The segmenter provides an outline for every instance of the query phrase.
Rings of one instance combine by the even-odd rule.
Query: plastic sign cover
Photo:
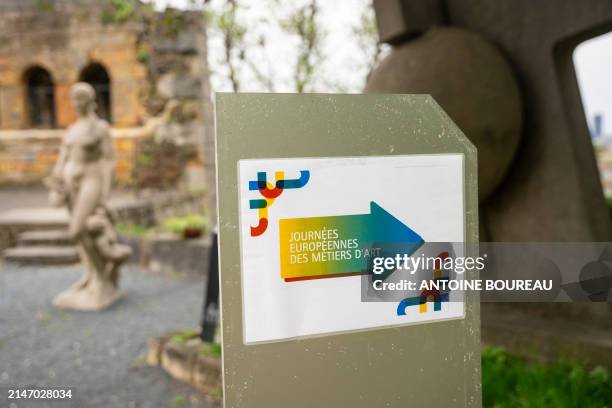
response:
[[[248,344],[327,334],[460,318],[464,318],[464,302],[444,302],[441,308],[406,308],[405,314],[397,314],[397,302],[363,302],[361,296],[361,275],[365,274],[367,261],[376,255],[373,243],[398,242],[408,243],[405,249],[413,253],[424,242],[460,242],[464,240],[464,156],[460,154],[434,154],[370,157],[269,159],[261,160],[240,160],[238,164],[244,342]]]

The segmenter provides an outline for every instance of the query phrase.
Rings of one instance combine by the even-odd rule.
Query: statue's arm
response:
[[[62,176],[63,169],[67,158],[67,148],[64,141],[59,147],[58,157],[51,173],[51,178],[53,181],[57,181],[61,180]]]
[[[49,188],[49,199],[51,204],[58,207],[66,204],[66,199],[67,199],[65,187],[63,179],[63,172],[68,156],[68,148],[64,140],[59,148],[58,157],[50,175],[44,180],[44,184]]]

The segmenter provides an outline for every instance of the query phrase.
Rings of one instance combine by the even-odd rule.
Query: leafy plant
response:
[[[142,46],[140,46],[137,51],[137,53],[136,57],[139,62],[144,64],[145,63],[149,61],[151,56],[150,54],[150,50],[146,47]]]
[[[219,387],[215,387],[210,393],[211,396],[215,398],[220,399],[223,397],[223,391],[222,387],[218,386]]]
[[[612,378],[606,369],[599,367],[589,371],[585,366],[577,363],[563,360],[550,363],[528,362],[500,348],[487,347],[483,349],[482,357],[483,389],[483,403],[485,407],[500,408],[535,408],[544,407],[567,408],[599,408],[612,407]]]
[[[204,355],[212,356],[213,357],[220,358],[222,353],[222,346],[218,343],[203,343],[200,349],[200,353]]]
[[[195,330],[185,330],[187,331],[180,332],[173,335],[170,339],[170,341],[175,342],[183,343],[195,338],[199,338],[199,332]]]
[[[319,7],[316,0],[311,0],[304,6],[299,8],[280,24],[284,30],[291,34],[296,35],[299,41],[297,61],[295,65],[293,74],[296,92],[301,93],[308,91],[308,87],[312,84],[316,67],[321,63],[322,55],[322,48],[323,33],[317,22],[319,11]]]
[[[123,234],[135,236],[140,237],[145,237],[153,233],[153,229],[149,228],[143,226],[131,224],[117,224],[115,228],[119,232]]]
[[[243,66],[246,62],[246,49],[245,36],[247,32],[247,28],[239,18],[239,11],[242,7],[237,0],[225,0],[219,10],[214,10],[210,7],[205,8],[205,15],[207,22],[213,30],[217,31],[221,37],[224,51],[223,56],[223,63],[227,71],[227,77],[234,92],[240,91],[241,87],[240,79]]]
[[[176,144],[170,141],[164,141],[158,142],[153,137],[140,140],[137,146],[135,161],[132,173],[132,182],[134,187],[138,189],[143,189],[147,188],[156,189],[163,189],[176,188],[182,177],[188,161],[196,155],[194,146]]]
[[[170,38],[175,38],[178,34],[186,29],[188,25],[187,19],[184,13],[172,8],[166,8],[162,13],[160,21],[162,30],[164,36]]]
[[[102,22],[105,24],[119,24],[124,23],[128,21],[134,17],[136,9],[136,4],[134,0],[109,0],[109,7],[103,11],[102,18]]]
[[[184,238],[195,238],[201,236],[206,231],[207,225],[207,220],[203,215],[197,214],[192,214],[186,216],[172,217],[164,220],[163,225],[169,231]]]
[[[378,40],[378,33],[377,26],[373,4],[371,3],[364,8],[361,15],[359,24],[352,27],[352,32],[366,63],[366,75],[364,79],[365,84],[388,50],[388,46],[386,46]]]
[[[54,6],[55,6],[54,2],[50,0],[34,0],[34,5],[39,11],[44,12],[49,12],[54,10]]]

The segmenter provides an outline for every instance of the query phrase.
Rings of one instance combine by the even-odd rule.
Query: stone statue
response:
[[[51,175],[47,180],[50,191],[50,200],[54,206],[66,206],[69,212],[69,234],[77,245],[85,271],[80,280],[54,298],[53,304],[58,308],[80,310],[100,310],[110,306],[119,298],[118,282],[120,265],[131,255],[131,248],[118,243],[113,227],[112,216],[106,205],[110,192],[114,166],[114,155],[110,133],[109,124],[96,115],[95,91],[88,83],[76,83],[71,90],[71,100],[79,116],[78,120],[69,127],[61,147],[58,160]]]

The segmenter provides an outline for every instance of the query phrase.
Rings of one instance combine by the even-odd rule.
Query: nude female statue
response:
[[[109,125],[95,114],[95,92],[88,83],[76,83],[71,90],[71,101],[79,116],[78,120],[69,127],[61,147],[58,160],[48,181],[51,203],[57,206],[66,205],[69,212],[69,234],[78,246],[81,259],[85,267],[85,272],[81,279],[54,299],[54,305],[61,308],[84,310],[98,310],[109,306],[118,299],[118,268],[130,255],[130,248],[118,243],[112,227],[112,219],[106,205],[110,192],[114,167],[114,155]]]

